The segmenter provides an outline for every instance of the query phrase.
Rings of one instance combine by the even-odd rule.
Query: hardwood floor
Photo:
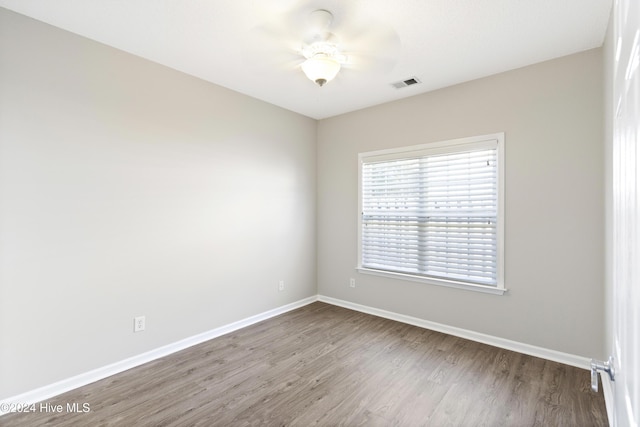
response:
[[[10,414],[0,417],[1,426],[289,426],[581,426],[606,426],[607,422],[603,395],[590,392],[589,371],[509,351],[322,303],[317,302],[56,397],[42,405],[62,405],[63,413],[41,412],[22,414]],[[67,411],[67,404],[75,404],[77,413]]]

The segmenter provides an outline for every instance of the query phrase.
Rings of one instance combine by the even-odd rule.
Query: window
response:
[[[364,153],[359,154],[360,166],[359,271],[443,285],[501,294],[505,291],[503,280],[503,242],[504,134],[500,133],[403,148]]]

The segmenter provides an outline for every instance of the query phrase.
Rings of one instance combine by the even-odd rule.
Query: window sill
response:
[[[390,278],[417,282],[440,286],[467,290],[472,291],[497,295],[503,295],[507,290],[507,289],[490,286],[443,280],[440,280],[407,274],[390,272],[359,267],[355,269],[361,273]]]

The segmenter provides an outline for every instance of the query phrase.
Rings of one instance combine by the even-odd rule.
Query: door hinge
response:
[[[593,359],[591,361],[591,388],[594,392],[598,392],[598,371],[607,372],[611,381],[615,381],[614,359],[611,355],[607,361],[601,361]]]

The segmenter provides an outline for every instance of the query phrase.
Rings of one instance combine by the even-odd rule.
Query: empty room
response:
[[[204,1],[0,0],[0,426],[245,426],[638,426],[640,415],[640,273],[637,268],[640,251],[638,140],[640,125],[640,6],[636,0],[486,1],[208,0]]]

